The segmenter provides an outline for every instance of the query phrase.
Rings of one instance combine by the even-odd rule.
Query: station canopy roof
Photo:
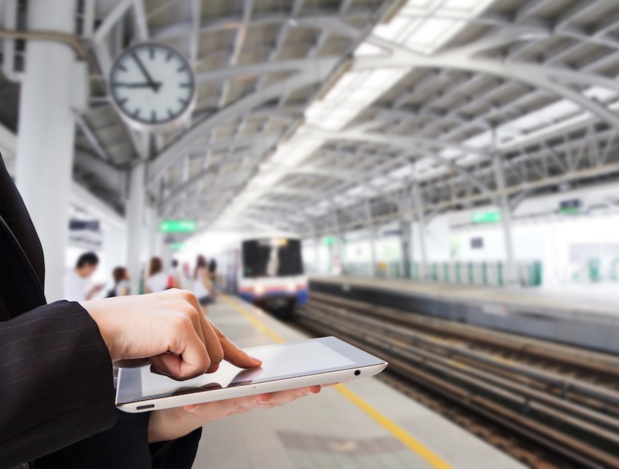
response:
[[[278,229],[316,236],[404,218],[430,217],[438,213],[492,203],[505,196],[513,207],[526,196],[612,180],[619,172],[619,2],[608,0],[255,0],[233,1],[189,0],[100,0],[95,4],[93,33],[82,38],[90,53],[91,96],[88,111],[76,114],[77,128],[75,178],[122,213],[126,199],[126,172],[141,159],[147,159],[149,200],[158,207],[160,218],[198,219],[200,228]],[[149,135],[132,131],[110,105],[105,80],[113,58],[126,46],[145,40],[160,41],[184,53],[193,65],[198,85],[197,103],[189,121],[181,129]],[[11,130],[16,127],[18,84],[0,77],[0,121]]]

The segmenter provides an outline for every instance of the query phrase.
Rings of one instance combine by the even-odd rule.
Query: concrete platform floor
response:
[[[373,377],[359,380],[337,388],[325,388],[319,395],[312,395],[280,408],[260,410],[209,423],[205,427],[194,467],[202,469],[306,469],[357,468],[424,469],[428,468],[491,469],[513,469],[526,467]],[[283,341],[303,340],[303,335],[261,311],[237,299],[223,298],[210,308],[209,318],[242,348]]]

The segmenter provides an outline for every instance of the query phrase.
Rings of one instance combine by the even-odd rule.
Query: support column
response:
[[[427,266],[427,255],[424,223],[423,202],[419,188],[419,184],[415,181],[412,187],[414,207],[415,207],[415,219],[417,223],[418,235],[420,250],[420,279],[423,281],[427,280],[427,275],[428,271]]]
[[[401,258],[402,274],[403,278],[410,279],[411,275],[411,266],[412,262],[411,257],[411,220],[407,218],[400,221],[400,226],[401,252],[402,256]]]
[[[127,225],[128,245],[127,266],[131,279],[130,285],[132,294],[137,294],[139,291],[139,283],[143,260],[142,255],[143,234],[146,198],[145,183],[146,172],[145,169],[145,163],[140,163],[132,169],[130,173],[129,199],[127,203]]]
[[[337,236],[335,236],[335,247],[339,262],[340,268],[339,272],[334,272],[340,274],[344,274],[344,254],[345,240],[343,232],[341,228],[340,220],[337,211],[337,209],[334,205],[334,217],[336,228]]]
[[[322,273],[322,272],[320,264],[320,237],[316,235],[315,240],[315,244],[314,248],[315,252],[314,251],[315,267],[316,271],[313,273],[318,274]]]
[[[376,244],[376,232],[375,227],[373,221],[373,216],[369,200],[366,200],[366,211],[368,220],[369,240],[370,244],[371,264],[370,275],[376,278],[378,271],[377,265]]]
[[[506,188],[502,156],[499,152],[493,155],[493,167],[495,174],[496,184],[499,194],[497,202],[501,211],[501,222],[504,236],[506,261],[505,266],[505,286],[518,286],[518,278],[514,259],[513,248],[512,223],[511,218],[511,209],[509,204],[509,200],[505,191]]]
[[[116,266],[125,266],[126,256],[126,244],[127,238],[125,230],[107,226],[104,226],[103,231],[103,261],[99,268],[104,274],[106,283],[112,281],[112,271]]]
[[[68,46],[51,41],[29,41],[27,45],[25,66],[26,70],[20,89],[16,171],[16,182],[40,237],[45,257],[46,274],[45,291],[48,302],[63,298],[63,280],[65,272],[65,260],[68,237],[68,217],[72,179],[74,143],[74,117],[71,109],[72,97],[75,87],[75,54]],[[27,25],[29,30],[40,30],[74,34],[76,1],[72,0],[35,0],[28,3]]]
[[[150,259],[150,257],[157,256],[161,257],[162,253],[162,241],[161,235],[159,232],[159,223],[156,207],[146,207],[146,225],[148,249],[147,259]],[[168,269],[168,265],[164,265],[164,269]]]
[[[378,273],[377,263],[376,244],[376,229],[372,223],[369,228],[370,241],[371,265],[371,269],[370,274],[374,277],[376,277]]]

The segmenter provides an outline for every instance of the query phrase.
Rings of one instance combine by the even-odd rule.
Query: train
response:
[[[290,234],[273,232],[242,238],[238,248],[228,252],[223,260],[226,288],[229,292],[238,294],[241,298],[266,310],[282,316],[288,316],[293,313],[297,305],[304,305],[308,299],[308,286],[303,264],[301,242],[300,238]]]

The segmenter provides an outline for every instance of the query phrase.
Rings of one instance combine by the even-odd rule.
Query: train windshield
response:
[[[300,241],[296,239],[280,238],[268,238],[244,241],[242,245],[243,267],[243,277],[270,277],[297,276],[303,274],[303,268],[301,256],[301,245]]]

